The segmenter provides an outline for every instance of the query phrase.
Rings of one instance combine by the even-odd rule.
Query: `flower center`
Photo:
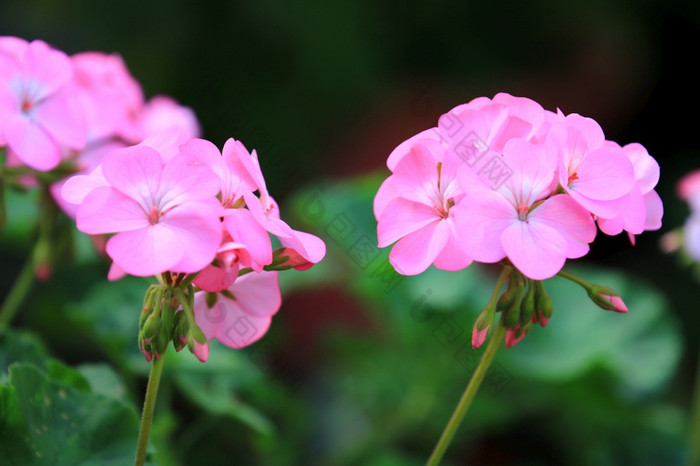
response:
[[[527,219],[527,214],[529,210],[529,206],[525,204],[521,204],[517,206],[518,219],[521,221],[526,221]]]
[[[568,178],[568,182],[566,183],[570,186],[572,182],[578,179],[579,179],[577,172],[573,172]]]
[[[153,205],[150,209],[148,216],[149,221],[151,225],[154,225],[158,223],[161,216],[162,216],[158,208],[154,206]]]
[[[31,110],[33,106],[33,102],[32,102],[28,99],[24,99],[21,106],[21,111],[26,114]]]

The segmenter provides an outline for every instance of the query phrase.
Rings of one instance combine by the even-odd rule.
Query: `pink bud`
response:
[[[303,271],[311,268],[314,264],[303,257],[295,250],[291,248],[285,248],[280,254],[289,258],[280,266],[292,267],[296,270]]]
[[[606,309],[621,313],[629,313],[628,309],[622,299],[618,296],[614,296],[603,294],[601,293],[601,297],[608,300],[612,303],[613,307],[607,306],[602,306]]]
[[[43,282],[47,281],[50,277],[51,273],[51,269],[48,263],[42,263],[35,266],[35,275],[38,281]]]
[[[140,348],[147,361],[148,362],[150,363],[153,358],[153,354],[145,349],[145,346],[141,346]]]
[[[194,349],[193,351],[196,357],[202,362],[206,362],[208,358],[209,349],[208,342],[201,344],[194,339]]]
[[[527,333],[527,330],[522,332],[519,336],[517,334],[520,327],[519,326],[512,329],[508,329],[506,333],[505,340],[505,344],[508,349],[513,346],[523,339]]]
[[[532,321],[532,322],[536,324],[540,324],[543,328],[547,325],[550,319],[544,316],[541,312],[537,311],[533,314]]]
[[[487,337],[489,329],[489,325],[480,331],[477,328],[476,324],[473,329],[472,340],[472,345],[473,349],[479,348],[485,341]]]

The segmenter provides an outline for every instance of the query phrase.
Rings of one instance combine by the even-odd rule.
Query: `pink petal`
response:
[[[624,146],[622,149],[632,162],[634,168],[635,178],[642,194],[645,194],[653,189],[658,183],[660,175],[660,168],[658,162],[652,157],[648,153],[645,147],[638,143],[632,143]]]
[[[148,216],[137,202],[110,187],[98,187],[87,195],[78,209],[76,220],[78,230],[88,234],[104,234],[141,229],[149,226]]]
[[[437,220],[432,223],[406,236],[397,242],[389,254],[389,260],[398,273],[405,275],[416,275],[426,270],[437,257],[447,243],[450,232],[449,227],[445,221]]]
[[[393,176],[390,176],[384,180],[378,189],[373,202],[373,208],[376,220],[379,220],[387,205],[398,196],[392,184],[393,180]]]
[[[243,263],[244,266],[253,268],[256,272],[260,272],[263,266],[270,264],[272,261],[272,247],[270,239],[265,229],[258,223],[249,210],[243,209],[228,209],[224,218],[224,226],[231,236],[234,241],[244,244],[250,256],[250,263]]]
[[[310,262],[317,263],[321,261],[325,255],[326,251],[325,243],[319,238],[314,235],[304,232],[290,229],[291,231],[291,237],[281,237],[280,240],[283,246],[293,249]]]
[[[116,150],[106,155],[103,160],[102,165],[103,175],[113,188],[143,204],[145,208],[153,204],[154,197],[157,192],[163,167],[159,153],[151,147],[138,145]]]
[[[227,346],[234,348],[241,348],[253,343],[263,336],[268,329],[271,321],[271,316],[275,314],[281,305],[281,296],[276,272],[250,273],[239,278],[229,289],[236,299],[231,300],[219,294],[216,304],[210,309],[206,305],[204,293],[197,293],[195,297],[195,317],[197,324],[209,339],[215,338]]]
[[[170,270],[180,259],[184,253],[184,249],[177,231],[159,223],[143,228],[119,233],[108,240],[106,247],[106,252],[119,267],[129,274],[137,276],[153,276]]]
[[[597,232],[595,224],[590,214],[569,196],[561,194],[550,197],[528,214],[528,220],[532,223],[544,223],[558,232],[567,242],[566,258],[579,258],[587,254],[589,250],[588,244],[594,240]]]
[[[17,115],[9,118],[5,123],[4,135],[8,145],[21,161],[30,167],[42,171],[47,171],[56,167],[60,161],[60,156],[59,149],[55,142],[37,123],[22,116]]]
[[[239,268],[238,262],[235,262],[231,268],[224,268],[211,265],[206,266],[202,271],[200,271],[193,281],[194,284],[201,289],[207,292],[220,292],[230,287],[234,282],[238,276]]]
[[[184,154],[188,154],[196,157],[200,159],[215,173],[219,176],[222,176],[223,159],[221,154],[216,146],[209,141],[203,139],[193,138],[180,147],[180,152]]]
[[[435,205],[434,199],[436,195],[438,178],[437,164],[443,160],[444,148],[437,142],[429,140],[418,141],[411,149],[410,153],[403,157],[395,168],[393,178],[393,186],[397,194],[402,198],[427,205]]]
[[[281,305],[281,294],[278,281],[278,272],[262,272],[248,274],[241,277],[229,288],[236,299],[236,303],[240,309],[248,315],[259,317],[269,317],[277,313]]]
[[[415,135],[398,145],[390,154],[387,159],[387,165],[390,170],[393,171],[398,163],[405,155],[409,154],[412,148],[418,140],[426,139],[440,142],[442,139],[438,133],[437,128],[431,128]]]
[[[617,199],[629,193],[635,184],[634,169],[630,161],[621,151],[605,147],[588,153],[576,171],[579,179],[569,183],[569,190],[573,190],[591,199],[607,201]]]
[[[644,199],[646,207],[647,213],[644,229],[653,231],[661,228],[662,224],[661,220],[662,220],[664,210],[662,201],[657,192],[653,190],[644,195]]]
[[[225,163],[229,170],[240,178],[244,186],[251,191],[259,190],[261,194],[266,193],[266,187],[264,178],[255,151],[251,154],[241,142],[230,138],[226,142],[222,151],[222,155]]]
[[[447,242],[442,250],[438,255],[433,262],[436,268],[449,271],[455,271],[460,270],[470,265],[472,260],[463,250],[456,232],[456,228],[452,218],[445,219],[450,231]]]
[[[39,40],[35,40],[30,43],[26,49],[22,66],[26,75],[37,80],[41,85],[41,92],[33,94],[35,101],[42,100],[58,90],[73,78],[73,65],[68,57],[65,53],[51,48],[44,42]]]
[[[614,218],[621,214],[629,202],[629,196],[627,195],[617,199],[604,201],[595,199],[588,198],[575,190],[569,190],[568,193],[574,200],[584,208],[596,216],[606,218]]]
[[[87,123],[83,115],[82,110],[76,103],[76,97],[75,93],[69,93],[64,91],[53,95],[34,108],[33,117],[52,138],[59,143],[70,148],[78,150],[83,149],[87,141]]]
[[[105,186],[109,186],[109,184],[102,174],[102,168],[100,164],[92,173],[86,175],[75,175],[67,179],[61,190],[62,197],[69,203],[77,205],[81,204],[86,196],[93,190],[99,187]]]
[[[501,238],[503,248],[514,266],[530,279],[539,280],[550,278],[560,271],[566,260],[567,242],[556,230],[543,223],[519,221],[512,224],[504,230]]]
[[[397,198],[388,204],[378,222],[378,247],[385,247],[391,244],[405,236],[422,228],[435,221],[440,219],[439,214],[433,208],[423,204],[410,201],[401,198]]]
[[[454,214],[457,235],[466,254],[476,261],[490,263],[497,262],[506,256],[501,240],[501,235],[508,226],[517,221],[517,215],[512,205],[501,195],[493,191],[483,189],[469,194],[458,204],[453,207],[450,212]]]
[[[160,200],[159,204],[164,211],[183,202],[194,201],[201,201],[213,198],[219,193],[220,187],[219,180],[209,167],[204,164],[200,159],[189,155],[181,154],[168,161],[163,168],[156,196]]]
[[[222,231],[219,217],[220,207],[217,201],[213,200],[209,202],[188,202],[175,207],[169,211],[161,219],[157,225],[162,225],[170,230],[171,234],[176,235],[177,243],[172,246],[182,250],[181,257],[169,270],[176,272],[194,273],[201,270],[212,262],[215,257],[222,239]]]
[[[503,161],[513,174],[504,182],[499,190],[502,193],[510,190],[511,195],[530,205],[550,192],[550,188],[554,179],[557,167],[556,160],[548,156],[543,145],[532,144],[522,139],[514,139],[507,142],[503,150]]]

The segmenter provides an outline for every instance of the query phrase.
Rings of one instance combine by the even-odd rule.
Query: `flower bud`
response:
[[[530,281],[529,286],[525,295],[522,301],[521,306],[520,321],[521,325],[525,325],[531,321],[535,312],[536,306],[535,295],[536,289],[536,285],[534,281]]]
[[[160,324],[161,320],[159,312],[152,312],[146,319],[140,334],[142,334],[144,339],[151,339],[155,337],[158,333],[160,328]]]
[[[473,328],[472,341],[472,347],[475,349],[481,346],[485,341],[487,337],[490,326],[492,325],[495,317],[495,312],[492,306],[489,306],[484,309],[477,319]]]
[[[629,311],[622,299],[615,291],[607,287],[598,286],[596,285],[591,288],[588,292],[589,297],[595,304],[604,309],[621,313],[628,313]]]
[[[159,359],[163,355],[166,353],[169,342],[170,344],[170,339],[168,338],[167,331],[165,327],[161,326],[160,330],[151,343],[152,351],[155,359]]]
[[[505,344],[508,349],[513,346],[523,339],[527,333],[529,329],[529,324],[526,326],[519,326],[515,328],[509,329],[507,330],[505,338]]]
[[[206,362],[208,358],[209,351],[209,347],[208,342],[202,344],[196,341],[195,340],[193,350],[193,354],[202,362]]]
[[[533,315],[533,322],[538,323],[543,327],[546,326],[553,313],[553,304],[551,299],[547,293],[544,286],[544,282],[538,280],[535,294],[535,315]]]

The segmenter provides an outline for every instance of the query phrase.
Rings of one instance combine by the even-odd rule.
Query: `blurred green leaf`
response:
[[[256,409],[239,398],[242,390],[250,389],[251,385],[264,382],[263,377],[244,353],[227,348],[215,341],[211,341],[209,357],[207,363],[202,363],[186,350],[179,352],[169,351],[166,371],[171,374],[176,385],[193,403],[211,415],[228,417],[239,421],[265,435],[271,435],[273,428],[269,420]]]
[[[593,304],[582,289],[569,281],[556,277],[544,283],[554,303],[554,315],[546,329],[534,327],[530,334],[511,350],[504,352],[503,360],[515,373],[548,381],[568,381],[600,367],[619,380],[629,393],[646,393],[656,390],[669,380],[675,371],[682,348],[678,325],[673,315],[668,312],[668,305],[659,292],[653,286],[619,273],[597,269],[581,267],[573,270],[588,281],[613,288],[621,295],[630,310],[628,315],[603,310]]]
[[[138,431],[138,417],[134,409],[122,402],[90,391],[88,382],[75,371],[55,361],[51,361],[48,375],[32,363],[15,363],[10,368],[9,384],[0,386],[0,398],[3,409],[0,415],[0,459],[2,464],[41,465],[65,464],[69,465],[118,465],[129,464],[133,459],[135,444]]]
[[[7,371],[10,365],[15,362],[30,362],[38,365],[42,365],[48,356],[48,354],[42,342],[33,333],[15,329],[2,329],[0,332],[0,383],[4,383],[7,379]]]
[[[82,329],[83,333],[90,337],[92,344],[98,345],[122,370],[128,370],[142,374],[147,374],[149,368],[137,346],[138,321],[142,306],[144,296],[149,284],[146,279],[128,276],[116,282],[99,281],[93,284],[83,298],[68,305],[67,316]]]

